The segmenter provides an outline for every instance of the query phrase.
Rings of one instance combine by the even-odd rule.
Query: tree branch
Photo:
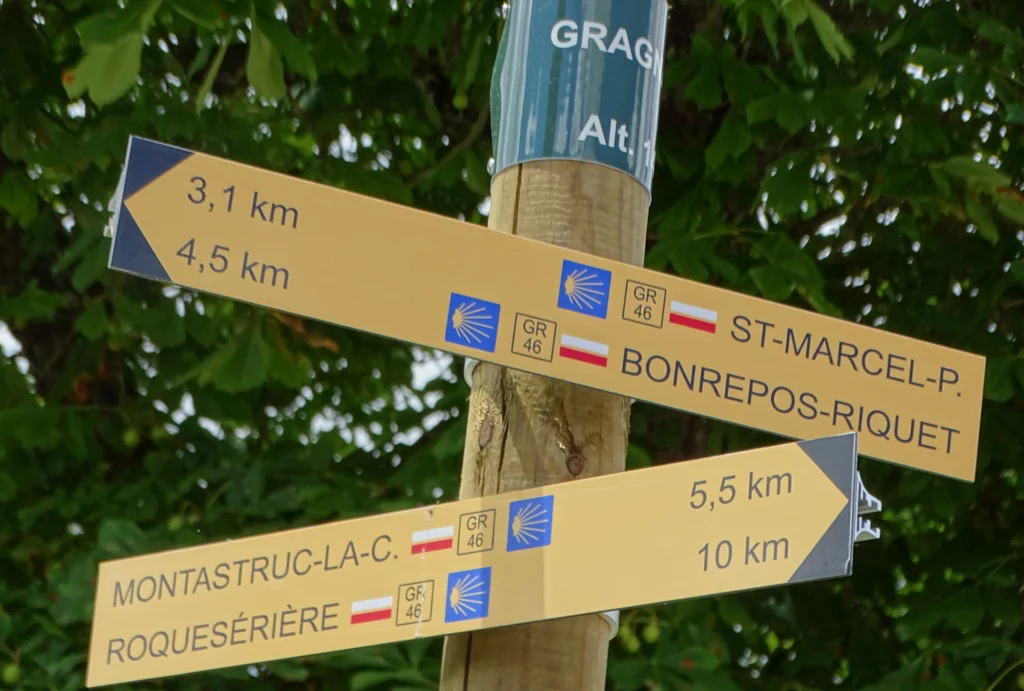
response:
[[[477,118],[464,139],[454,146],[434,165],[421,171],[410,180],[409,187],[418,187],[439,170],[461,153],[474,144],[477,139],[481,136],[488,122],[490,114],[489,107],[485,106],[481,108]]]

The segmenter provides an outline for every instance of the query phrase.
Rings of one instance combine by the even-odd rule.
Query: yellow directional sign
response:
[[[123,179],[110,264],[115,269],[611,392],[800,439],[854,431],[862,433],[861,450],[867,456],[969,481],[974,479],[985,363],[981,357],[709,286],[551,246],[214,157],[132,137]]]
[[[849,434],[458,502],[109,562],[100,565],[87,679],[91,687],[431,636],[436,636],[775,585],[850,575],[857,506],[856,434]]]

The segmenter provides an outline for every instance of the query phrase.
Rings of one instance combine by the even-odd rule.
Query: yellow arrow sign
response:
[[[850,574],[856,505],[856,434],[849,434],[563,484],[104,563],[100,567],[87,677],[91,687],[431,636],[436,636]]]
[[[132,137],[123,183],[110,264],[115,269],[611,392],[800,439],[854,431],[862,433],[861,452],[875,458],[969,481],[974,479],[985,363],[981,357],[690,281],[570,251],[225,160]]]

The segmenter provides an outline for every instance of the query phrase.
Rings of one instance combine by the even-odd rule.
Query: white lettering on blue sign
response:
[[[646,70],[654,69],[656,73],[660,73],[661,65],[660,57],[648,38],[641,37],[632,42],[625,27],[619,28],[615,33],[610,43],[605,43],[610,29],[604,24],[594,21],[584,21],[582,27],[572,19],[563,19],[554,24],[551,34],[551,42],[556,48],[565,49],[578,47],[582,50],[588,50],[592,45],[598,50],[609,55],[621,53],[630,61],[635,61]]]
[[[592,114],[578,137],[578,141],[583,142],[590,138],[596,139],[600,145],[618,150],[629,155],[633,155],[633,150],[628,147],[627,141],[629,134],[627,125],[618,123],[616,119],[612,118],[609,124],[606,136],[599,114]]]

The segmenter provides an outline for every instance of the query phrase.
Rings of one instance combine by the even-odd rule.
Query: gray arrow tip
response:
[[[790,583],[824,579],[850,575],[852,571],[853,547],[857,500],[857,434],[850,433],[820,439],[798,442],[799,446],[847,499],[846,505],[790,579]]]
[[[848,500],[855,495],[857,486],[855,481],[857,452],[857,433],[850,432],[846,434],[798,442],[799,446],[845,496]]]

